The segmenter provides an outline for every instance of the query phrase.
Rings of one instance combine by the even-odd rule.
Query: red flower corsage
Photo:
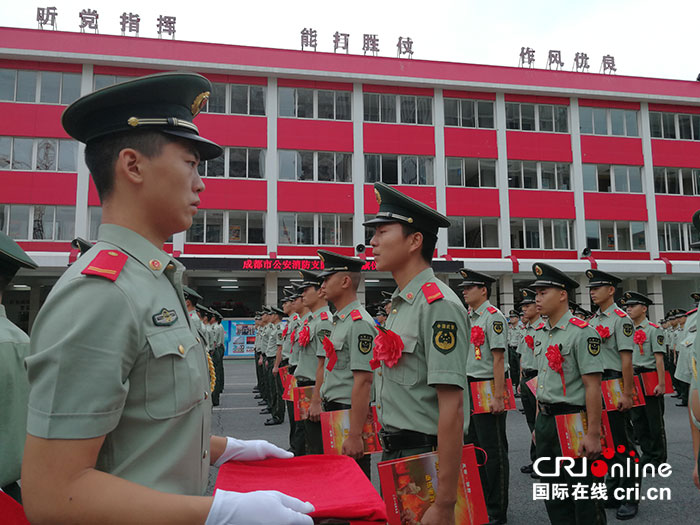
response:
[[[481,347],[485,341],[485,334],[482,328],[478,326],[474,326],[471,330],[470,342],[474,345],[475,349],[475,360],[481,360],[482,356]]]
[[[526,335],[524,339],[528,348],[534,351],[534,340],[533,336],[529,335]]]
[[[282,338],[285,338],[287,334],[289,326],[287,325],[286,325],[283,330],[282,334]]]
[[[550,345],[547,350],[545,355],[548,361],[549,367],[554,371],[560,374],[561,378],[563,391],[563,395],[566,396],[566,386],[563,369],[563,363],[564,361],[560,349],[560,345]]]
[[[392,331],[378,325],[379,333],[374,339],[373,357],[370,361],[370,365],[373,370],[379,367],[382,362],[388,367],[391,368],[397,363],[401,356],[404,348],[404,344],[399,335]]]
[[[334,346],[330,339],[326,336],[323,341],[322,345],[328,360],[326,367],[328,371],[332,371],[334,367],[338,360]]]
[[[604,327],[601,325],[599,325],[595,327],[600,336],[603,341],[607,340],[610,336],[610,331],[608,327]]]
[[[299,344],[301,347],[305,347],[309,344],[310,340],[310,331],[309,326],[304,326],[300,332],[299,335],[298,340]]]
[[[644,356],[643,345],[644,343],[647,339],[646,332],[642,329],[638,329],[634,334],[633,338],[633,342],[639,346],[640,354]]]

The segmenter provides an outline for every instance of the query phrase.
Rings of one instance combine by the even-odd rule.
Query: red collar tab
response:
[[[322,312],[321,312],[319,316],[321,320],[325,321],[329,320],[329,317],[328,312],[324,311]]]
[[[445,298],[443,294],[440,290],[437,284],[433,282],[429,282],[424,284],[421,288],[426,299],[429,304],[430,304],[440,299]]]
[[[580,328],[584,328],[590,325],[589,324],[589,323],[583,320],[576,317],[571,317],[573,318],[570,318],[569,322]]]
[[[699,309],[697,307],[693,309],[688,311],[687,313],[686,311],[686,316],[688,316],[694,313]]]
[[[489,306],[488,308],[487,306],[487,311],[492,314],[494,314],[498,311],[497,308],[493,307],[494,306]]]
[[[109,249],[111,250],[101,250],[92,261],[81,273],[85,275],[93,275],[102,277],[112,281],[116,281],[128,258],[126,254],[117,250]]]
[[[655,328],[660,328],[660,326],[652,322],[649,322],[649,326],[650,325]]]
[[[356,310],[351,311],[350,315],[352,320],[355,321],[362,319],[362,315],[360,311],[358,309],[354,309]]]
[[[618,316],[623,318],[628,316],[627,315],[626,312],[618,308],[615,308],[614,311]]]
[[[539,330],[543,328],[545,325],[544,321],[543,323],[542,321],[535,329],[535,330]]]

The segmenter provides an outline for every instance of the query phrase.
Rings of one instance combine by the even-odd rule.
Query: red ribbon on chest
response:
[[[478,326],[474,326],[471,330],[470,342],[474,345],[475,349],[475,359],[478,360],[482,359],[481,345],[483,345],[485,341],[485,334],[482,328]]]
[[[547,350],[545,357],[547,358],[549,367],[554,371],[560,374],[561,378],[563,391],[563,395],[566,396],[566,386],[564,374],[563,369],[563,362],[564,362],[559,345],[550,345]]]
[[[326,336],[323,341],[322,345],[326,355],[327,361],[326,367],[329,372],[332,371],[338,359],[334,346],[330,339]]]
[[[370,365],[373,371],[383,363],[388,367],[391,368],[398,362],[402,354],[405,345],[399,335],[392,331],[378,325],[379,333],[374,339],[373,357],[370,361]]]

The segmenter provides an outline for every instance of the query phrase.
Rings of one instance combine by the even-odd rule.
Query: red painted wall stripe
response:
[[[448,248],[448,254],[454,258],[502,258],[502,253],[500,249],[478,249],[456,248]]]
[[[676,260],[684,261],[689,260],[693,261],[694,260],[700,260],[700,252],[660,252],[660,256],[665,257],[671,261]]]
[[[0,135],[8,136],[37,137],[69,138],[60,123],[61,115],[67,106],[59,105],[16,103],[0,103],[0,113],[2,117],[0,121]]]
[[[263,148],[267,148],[267,118],[259,116],[225,115],[201,113],[195,118],[194,123],[198,126],[201,135],[223,146],[233,146]]]
[[[220,255],[267,255],[267,247],[263,245],[221,244],[209,244],[185,243],[183,254]]]
[[[70,242],[37,241],[17,241],[20,246],[26,251],[30,252],[34,251],[49,252],[70,252],[72,247]]]
[[[353,83],[330,82],[300,79],[278,78],[278,86],[281,87],[306,88],[324,90],[328,90],[353,91]]]
[[[200,194],[200,208],[205,209],[246,210],[254,210],[263,211],[267,210],[267,181],[231,178],[203,178],[206,190]]]
[[[497,159],[498,155],[497,146],[497,135],[496,130],[449,127],[444,127],[445,155],[449,157],[471,157]]]
[[[0,171],[0,187],[2,191],[0,195],[0,202],[6,204],[38,204],[65,205],[74,206],[76,202],[77,174],[73,173],[53,172],[36,172]]]
[[[700,106],[675,105],[667,104],[649,103],[649,111],[681,113],[696,114],[700,114]]]
[[[464,91],[445,89],[443,92],[443,98],[454,98],[467,99],[484,100],[495,101],[496,97],[496,93],[486,92]]]
[[[598,251],[592,251],[592,255],[595,259],[620,260],[650,260],[651,258],[649,252],[633,251],[623,251],[602,250]]]
[[[505,93],[505,102],[516,102],[537,104],[560,105],[568,106],[570,103],[570,99],[565,97],[556,97],[532,95],[511,94]]]
[[[305,119],[289,119],[281,118],[277,120],[278,148],[283,149],[291,149],[353,152],[353,123],[349,121],[340,121]]]
[[[309,256],[318,257],[318,250],[322,249],[349,256],[353,256],[355,255],[353,247],[332,246],[304,246],[278,245],[277,252],[278,256]]]
[[[661,139],[652,139],[652,151],[653,165],[656,167],[679,167],[700,168],[700,141],[692,141]]]
[[[570,191],[556,191],[517,189],[511,189],[509,192],[510,214],[512,218],[544,218],[575,219],[575,214],[574,193]]]
[[[410,95],[432,97],[434,96],[434,88],[424,88],[389,85],[383,85],[363,84],[363,92],[370,93],[379,93],[403,95]]]
[[[352,184],[343,183],[302,182],[278,181],[278,212],[330,213],[337,213],[350,214],[354,212],[353,189]]]
[[[626,165],[632,165],[643,166],[642,140],[638,138],[601,136],[589,135],[581,135],[582,163],[589,163],[611,164]]]
[[[570,134],[547,133],[543,133],[523,131],[507,131],[507,151],[508,159],[539,161],[562,162],[572,162],[571,138]]]
[[[147,68],[129,67],[109,66],[97,64],[93,66],[93,74],[136,77],[159,73],[173,70],[167,69],[159,69]]]
[[[435,209],[436,207],[436,192],[435,187],[396,185],[395,188],[409,196]],[[371,184],[365,184],[364,189],[364,213],[367,215],[376,215],[379,207],[377,203],[373,185]]]
[[[511,253],[520,259],[534,259],[538,260],[559,259],[577,259],[578,256],[576,250],[522,250],[514,249]]]
[[[364,123],[363,130],[364,153],[373,153],[425,155],[435,156],[434,128],[430,126],[369,123]]]
[[[579,106],[588,107],[615,108],[613,109],[632,109],[639,110],[641,105],[637,102],[620,101],[599,99],[588,99],[582,98],[578,100]]]
[[[500,217],[499,195],[497,188],[472,188],[446,187],[446,212],[448,216],[483,217]]]
[[[62,63],[54,62],[27,61],[17,60],[8,60],[4,59],[0,61],[0,68],[7,69],[18,69],[27,70],[50,71],[63,72],[82,73],[82,64],[69,63],[63,62]]]
[[[691,223],[693,214],[700,208],[700,197],[696,196],[666,195],[655,195],[656,205],[656,211],[657,221],[662,222],[684,222]]]
[[[623,194],[599,193],[585,192],[584,197],[585,215],[586,219],[595,220],[645,221],[649,220],[646,205],[646,198],[644,194]]]

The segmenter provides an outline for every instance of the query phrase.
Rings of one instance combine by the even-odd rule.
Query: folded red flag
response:
[[[6,525],[29,525],[29,522],[26,517],[22,506],[12,498],[4,492],[0,491],[0,517],[2,517],[2,523]]]
[[[354,460],[347,456],[325,455],[309,455],[288,459],[271,459],[245,462],[229,461],[220,467],[215,488],[239,492],[249,492],[257,490],[276,490],[313,504],[316,511],[310,515],[315,518],[329,518],[385,523],[387,519],[385,505],[378,493]],[[344,490],[343,487],[352,487],[352,490]]]

